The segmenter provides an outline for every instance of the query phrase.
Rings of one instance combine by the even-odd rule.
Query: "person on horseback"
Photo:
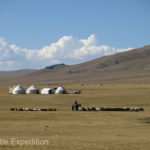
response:
[[[72,106],[72,111],[76,110],[77,112],[78,110],[78,109],[81,105],[82,104],[78,104],[78,103],[75,99],[75,102]]]

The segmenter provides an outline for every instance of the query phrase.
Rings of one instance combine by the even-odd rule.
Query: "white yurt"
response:
[[[33,85],[31,85],[26,91],[27,94],[39,94],[39,89],[37,88]]]
[[[56,89],[55,94],[67,94],[67,92],[65,88],[61,86],[60,86]]]
[[[25,94],[25,90],[21,85],[17,85],[12,91],[12,94]]]
[[[41,94],[54,94],[54,90],[50,88],[44,88],[41,90]]]

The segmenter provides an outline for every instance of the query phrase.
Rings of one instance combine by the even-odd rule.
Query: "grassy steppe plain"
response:
[[[13,150],[80,150],[89,150],[150,150],[150,85],[143,84],[135,85],[130,84],[123,85],[119,84],[101,85],[66,85],[67,90],[70,91],[82,89],[82,94],[78,95],[70,95],[72,94],[64,95],[8,95],[8,86],[0,86],[0,139],[5,139],[10,140],[10,138],[23,139],[31,140],[31,138],[48,140],[48,145],[11,145],[10,143],[6,145],[0,144],[0,150],[10,149]],[[97,107],[142,107],[146,110],[142,112],[71,112],[71,106],[75,100],[78,100],[83,106],[88,107],[94,106]],[[11,112],[8,110],[12,107],[20,107],[53,108],[57,108],[57,112]],[[45,86],[37,86],[41,88]]]

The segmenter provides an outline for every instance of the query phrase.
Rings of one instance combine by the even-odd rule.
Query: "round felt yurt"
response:
[[[12,91],[12,94],[25,94],[25,90],[21,85],[17,85]]]
[[[54,90],[50,88],[44,88],[41,90],[41,94],[54,94]]]
[[[26,90],[26,94],[39,94],[39,89],[37,88],[33,85],[32,85]]]
[[[60,86],[56,89],[55,94],[67,94],[67,92],[65,88],[61,86]]]

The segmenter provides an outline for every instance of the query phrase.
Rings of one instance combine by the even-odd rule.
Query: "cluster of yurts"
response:
[[[26,90],[20,85],[15,86],[17,87],[9,87],[9,93],[12,94],[41,94],[39,93],[44,94],[67,94],[67,92],[65,88],[61,86],[60,86],[55,90],[51,88],[43,88],[40,92],[39,90],[36,86],[32,85],[27,89]]]

